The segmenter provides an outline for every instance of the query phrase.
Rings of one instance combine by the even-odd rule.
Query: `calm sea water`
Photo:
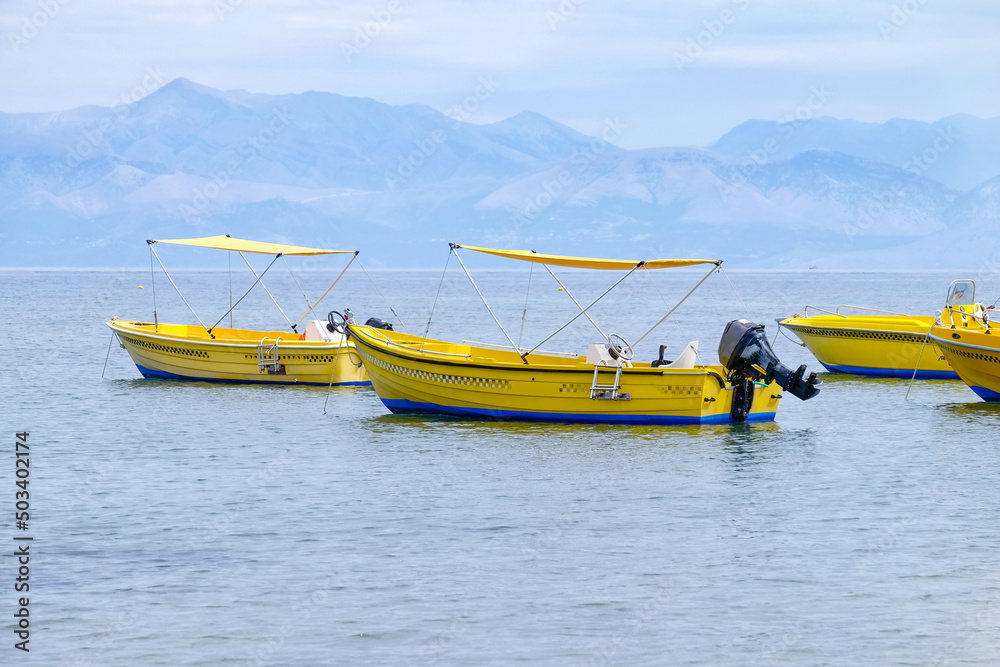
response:
[[[325,388],[230,386],[141,379],[124,350],[110,346],[106,318],[151,318],[153,292],[148,271],[0,271],[2,423],[8,448],[0,474],[0,538],[13,545],[13,432],[31,432],[31,654],[13,650],[14,561],[4,549],[0,609],[5,618],[0,663],[60,665],[878,665],[997,664],[1000,659],[1000,406],[983,404],[962,382],[923,382],[877,381],[827,375],[821,395],[806,404],[786,395],[774,424],[715,427],[611,427],[482,422],[391,416],[370,389],[333,390],[324,414]],[[730,273],[748,311],[774,334],[773,319],[816,305],[860,304],[926,314],[941,305],[951,274]],[[520,326],[529,271],[476,273],[512,337],[538,342],[574,308],[547,275],[535,269],[523,334]],[[746,313],[724,277],[716,275],[637,350],[651,360],[660,342],[676,352],[693,337],[711,364],[724,323]],[[596,312],[610,329],[633,341],[700,277],[684,271],[634,279]],[[503,343],[502,335],[453,261],[431,323],[431,336]],[[380,271],[371,275],[411,331],[423,334],[441,273]],[[174,277],[208,325],[228,308],[228,274],[181,271]],[[361,317],[392,315],[363,272],[352,269],[319,310],[348,307]],[[268,284],[295,320],[307,306],[295,282],[316,296],[334,273],[282,271]],[[284,320],[265,295],[254,295],[236,309],[236,325],[278,327]],[[161,274],[155,278],[160,321],[195,321]],[[566,282],[582,302],[600,294],[610,277],[565,272]],[[778,336],[774,347],[785,363],[821,370],[809,352]],[[597,335],[582,324],[543,348],[578,352]],[[982,301],[1000,296],[1000,281],[990,276],[979,287]]]

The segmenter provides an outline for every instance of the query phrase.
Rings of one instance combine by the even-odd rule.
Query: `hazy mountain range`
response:
[[[0,266],[139,266],[148,261],[144,239],[222,234],[363,251],[367,266],[440,266],[450,241],[562,253],[632,257],[719,257],[730,266],[768,268],[977,268],[1000,257],[1000,119],[955,115],[933,123],[896,119],[880,124],[824,117],[786,123],[752,120],[735,127],[711,146],[625,150],[613,146],[626,127],[612,118],[592,138],[530,111],[488,126],[462,122],[421,104],[396,107],[370,100],[317,92],[275,96],[216,90],[179,78],[132,105],[110,108],[89,106],[58,113],[0,113]],[[216,263],[193,255],[192,264]]]

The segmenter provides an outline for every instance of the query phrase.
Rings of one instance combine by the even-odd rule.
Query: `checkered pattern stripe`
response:
[[[667,385],[660,388],[661,393],[671,395],[679,395],[700,396],[702,393],[702,389],[700,386],[692,385]]]
[[[357,349],[367,365],[371,365],[395,375],[410,377],[433,383],[458,385],[499,390],[511,390],[510,382],[504,380],[466,376],[448,375],[434,373],[401,367],[374,357],[360,346]]]
[[[812,327],[783,325],[797,333],[819,336],[877,340],[921,344],[925,339],[924,335],[890,332],[882,332],[862,331],[840,330]]]
[[[281,351],[280,356],[281,361],[315,363],[331,363],[335,361],[338,355],[334,354],[312,355],[301,355],[287,354]],[[254,354],[244,354],[245,360],[253,360],[256,364],[258,357],[256,353]]]
[[[130,344],[153,351],[164,352],[178,355],[209,359],[208,353],[201,350],[195,350],[175,347],[133,338],[119,334],[122,339]]]
[[[1000,364],[1000,357],[992,354],[988,354],[978,351],[968,350],[943,343],[938,341],[938,345],[947,352],[960,357],[977,360],[990,362]]]

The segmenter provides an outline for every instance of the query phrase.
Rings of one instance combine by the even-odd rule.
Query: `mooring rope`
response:
[[[327,406],[330,393],[332,389],[341,352],[341,348],[338,347],[337,354],[334,361],[334,365],[325,401],[324,400],[323,415],[327,414]],[[346,329],[346,322],[345,324],[345,332],[342,345],[347,342]]]
[[[110,353],[111,346],[116,336],[116,332],[112,329],[112,336],[110,341],[109,339],[109,344],[104,364],[104,368],[102,369],[102,373],[101,378],[104,377]]]
[[[906,393],[904,397],[904,401],[908,400],[908,396],[916,377],[918,370],[920,361],[925,347],[927,342],[930,338],[930,334],[929,332],[924,336],[924,341],[921,347],[915,367]]]
[[[523,334],[526,318],[526,314],[530,291],[530,287],[533,271],[534,264],[532,263],[529,268],[529,279],[527,284],[525,300],[522,315],[522,319],[518,342],[518,351],[520,350],[520,346],[523,339]]]

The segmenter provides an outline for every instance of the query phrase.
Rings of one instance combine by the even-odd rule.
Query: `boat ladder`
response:
[[[600,400],[631,400],[631,394],[627,392],[620,392],[620,383],[622,371],[622,366],[618,365],[615,370],[614,384],[599,384],[599,373],[602,367],[610,371],[610,367],[601,363],[596,363],[594,369],[593,381],[590,390],[590,398]]]
[[[280,338],[276,339],[273,344],[265,344],[266,337],[261,339],[257,347],[257,351],[259,372],[264,373],[265,371],[269,374],[285,374],[285,367],[280,363],[280,359],[278,345]]]

